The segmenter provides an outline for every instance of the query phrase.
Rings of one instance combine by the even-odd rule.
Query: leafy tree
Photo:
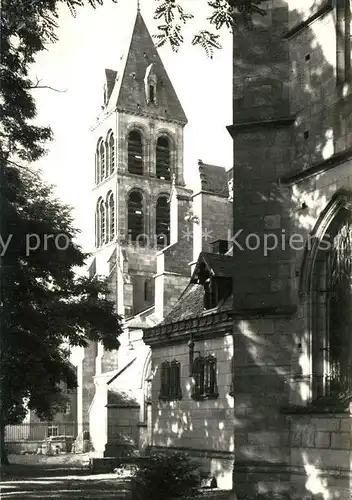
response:
[[[64,403],[62,385],[72,390],[76,384],[75,372],[68,360],[69,346],[85,346],[90,341],[101,341],[107,350],[119,347],[118,337],[121,332],[121,319],[114,311],[114,303],[109,300],[107,284],[100,278],[76,277],[75,269],[83,266],[87,256],[73,241],[78,232],[74,228],[70,208],[62,204],[54,197],[52,188],[41,181],[40,176],[24,165],[41,157],[45,152],[45,143],[53,137],[50,128],[35,125],[36,108],[33,90],[36,86],[29,77],[29,69],[35,58],[50,40],[55,40],[55,19],[59,2],[52,0],[4,0],[1,13],[1,57],[0,76],[1,80],[0,173],[0,334],[0,418],[1,462],[7,464],[4,442],[5,425],[22,421],[27,408],[34,410],[42,418],[50,418]]]
[[[36,57],[48,44],[57,40],[56,33],[59,5],[66,4],[74,16],[85,0],[3,0],[1,9],[0,122],[0,312],[1,316],[0,357],[0,422],[1,462],[7,463],[4,445],[4,431],[7,424],[21,421],[26,413],[26,407],[35,410],[41,418],[49,418],[63,403],[61,389],[63,381],[69,389],[76,386],[75,375],[68,361],[68,349],[62,346],[84,346],[90,341],[101,341],[107,349],[118,348],[118,336],[121,332],[121,318],[114,313],[114,304],[109,300],[107,284],[100,278],[77,278],[74,269],[83,266],[87,255],[73,242],[77,232],[74,228],[70,209],[54,198],[52,188],[41,181],[40,176],[24,165],[36,161],[45,154],[45,146],[52,138],[51,128],[36,125],[35,90],[41,88],[40,82],[33,82],[29,75],[29,70]],[[155,39],[158,46],[169,43],[176,52],[183,40],[181,26],[194,17],[175,0],[157,0],[155,17],[162,21]],[[207,21],[218,30],[223,26],[233,30],[240,15],[249,26],[252,13],[265,14],[260,5],[263,0],[204,0],[213,10]],[[219,48],[218,35],[205,28],[194,35],[192,43],[201,45],[211,57],[215,48]],[[87,0],[92,7],[103,4],[103,0]]]
[[[209,57],[213,57],[214,49],[220,49],[219,35],[215,32],[210,29],[215,27],[216,31],[224,27],[230,30],[236,29],[237,22],[243,23],[250,29],[252,25],[252,18],[253,14],[266,15],[265,10],[260,7],[264,0],[204,0],[204,5],[211,7],[212,11],[211,15],[205,19],[205,23],[210,24],[209,29],[202,29],[195,33],[192,40],[192,45],[200,45]],[[157,47],[161,47],[167,43],[169,43],[172,49],[177,52],[179,48],[184,41],[182,33],[182,26],[194,17],[191,12],[186,12],[182,6],[182,3],[175,0],[157,0],[159,3],[155,11],[155,18],[164,21],[164,24],[158,26],[158,33],[154,35]]]
[[[114,313],[114,303],[110,301],[107,283],[100,278],[76,277],[75,268],[83,266],[87,256],[73,241],[77,233],[73,226],[70,208],[60,203],[52,194],[52,188],[44,184],[36,174],[7,165],[3,172],[3,181],[1,187],[1,234],[2,240],[1,281],[0,392],[0,423],[2,442],[2,461],[6,463],[4,451],[4,429],[7,424],[20,422],[25,413],[25,404],[43,418],[49,419],[64,403],[61,391],[63,381],[69,390],[76,386],[75,372],[68,360],[70,346],[86,346],[89,341],[101,341],[107,350],[119,348],[118,336],[121,332],[120,317]]]

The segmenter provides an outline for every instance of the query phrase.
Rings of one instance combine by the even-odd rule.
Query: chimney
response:
[[[223,240],[219,239],[211,243],[212,249],[212,253],[217,254],[225,255],[226,253],[229,249],[229,243],[227,240]]]

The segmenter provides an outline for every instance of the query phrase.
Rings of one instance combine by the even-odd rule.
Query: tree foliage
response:
[[[64,403],[63,387],[73,389],[76,385],[75,371],[69,361],[69,348],[73,346],[85,346],[91,341],[100,341],[107,350],[119,347],[118,337],[121,332],[121,319],[114,311],[114,302],[110,300],[107,283],[99,277],[78,277],[75,270],[84,265],[88,255],[74,242],[78,232],[74,227],[70,208],[54,197],[52,187],[46,185],[28,164],[44,156],[47,142],[53,137],[50,128],[35,124],[36,105],[33,93],[36,86],[28,75],[37,53],[45,49],[46,44],[56,40],[55,31],[59,0],[3,0],[1,14],[1,55],[0,76],[1,80],[0,99],[1,120],[0,131],[0,364],[0,430],[2,463],[7,463],[4,445],[4,429],[7,424],[20,422],[26,414],[26,408],[34,410],[39,417],[49,419]],[[70,0],[65,3],[72,7],[79,2]]]
[[[213,57],[214,49],[220,49],[219,36],[216,32],[212,31],[212,27],[217,31],[224,27],[230,30],[235,29],[238,22],[240,19],[249,29],[252,25],[252,19],[253,15],[258,14],[263,16],[267,13],[261,6],[264,0],[204,0],[204,4],[211,8],[211,15],[206,18],[204,24],[209,23],[209,29],[203,28],[193,35],[192,45],[200,45],[205,51],[208,57]],[[182,26],[194,18],[194,14],[185,11],[182,5],[182,1],[170,0],[157,0],[159,4],[156,9],[154,19],[161,20],[165,23],[158,26],[158,33],[154,35],[156,42],[156,46],[159,47],[169,43],[173,51],[177,52],[184,40],[182,34]]]
[[[74,16],[87,3],[94,8],[102,4],[102,0],[3,0],[1,11],[0,110],[1,114],[0,133],[0,288],[1,326],[0,349],[0,411],[1,451],[4,451],[4,425],[22,420],[25,413],[25,405],[44,418],[49,418],[62,404],[62,382],[70,389],[76,385],[75,374],[68,360],[68,346],[84,346],[91,340],[102,342],[107,349],[118,348],[117,338],[121,331],[121,318],[114,313],[114,304],[109,300],[107,283],[98,278],[78,278],[74,271],[76,267],[82,267],[87,257],[74,242],[76,234],[70,209],[54,198],[52,189],[41,181],[40,176],[24,165],[36,161],[44,155],[47,143],[52,139],[51,127],[36,125],[35,90],[41,86],[31,80],[29,72],[37,54],[46,49],[47,44],[57,41],[58,8],[65,3]],[[212,32],[211,28],[234,28],[236,15],[240,15],[249,23],[253,13],[265,14],[260,7],[262,0],[203,0],[213,11],[208,20],[210,27],[195,34],[192,43],[201,45],[211,57],[214,49],[220,47],[218,34]],[[158,47],[168,42],[176,52],[183,41],[182,26],[194,17],[177,0],[158,0],[154,16],[162,22],[156,37]]]
[[[68,346],[86,346],[90,340],[102,342],[107,349],[118,348],[117,338],[121,330],[119,319],[114,313],[114,304],[109,299],[107,284],[100,278],[76,277],[75,268],[83,266],[87,255],[73,242],[77,232],[74,228],[70,209],[53,197],[52,188],[43,183],[37,175],[8,166],[4,169],[1,190],[1,211],[2,217],[1,234],[3,242],[9,242],[3,254],[1,265],[1,310],[0,369],[1,417],[3,423],[10,423],[23,415],[21,405],[24,401],[41,416],[49,418],[56,403],[60,403],[61,382],[71,389],[75,387],[75,374],[68,360]]]

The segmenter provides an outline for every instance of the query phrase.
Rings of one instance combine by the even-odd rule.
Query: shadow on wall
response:
[[[181,450],[187,452],[201,464],[201,472],[210,479],[215,477],[218,487],[231,490],[234,452],[233,417],[233,398],[230,394],[232,380],[231,371],[233,351],[231,334],[216,339],[196,341],[196,348],[204,355],[216,356],[217,362],[217,394],[214,399],[196,400],[192,397],[192,378],[189,373],[189,353],[187,341],[168,347],[166,353],[165,348],[153,349],[153,364],[159,368],[154,377],[152,400],[153,404],[153,448],[165,451]],[[160,389],[160,362],[175,360],[180,363],[181,371],[181,381],[182,399],[174,401],[163,401],[159,399]]]
[[[338,56],[342,33],[337,28],[337,48],[335,42],[334,10],[329,2],[301,2],[302,10],[292,9],[287,14],[286,5],[298,5],[292,0],[278,2],[266,18],[256,20],[254,29],[249,32],[239,26],[235,36],[234,77],[234,121],[272,120],[291,117],[284,126],[233,132],[235,153],[234,232],[243,228],[242,239],[237,240],[244,250],[234,249],[235,286],[234,363],[235,490],[239,499],[266,498],[349,499],[351,494],[350,475],[350,460],[351,444],[349,415],[336,407],[335,412],[318,410],[304,411],[309,401],[318,399],[322,404],[328,395],[326,384],[319,395],[317,376],[324,378],[333,355],[327,333],[324,340],[315,315],[328,317],[328,310],[312,310],[310,290],[305,294],[299,294],[303,261],[309,237],[316,232],[318,218],[335,194],[342,190],[352,192],[352,167],[346,150],[352,146],[352,109],[351,88],[343,83],[341,63]],[[331,228],[327,214],[325,231],[321,229],[320,238]],[[318,12],[319,16],[309,24],[303,22]],[[351,212],[346,211],[347,224],[351,224]],[[249,233],[255,235],[251,241],[244,242]],[[271,30],[277,31],[272,39]],[[337,15],[339,27],[341,14]],[[351,237],[348,244],[351,252]]]

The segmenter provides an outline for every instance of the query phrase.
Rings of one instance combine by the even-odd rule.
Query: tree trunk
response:
[[[0,453],[1,465],[9,465],[8,456],[7,458],[7,453],[5,445],[5,425],[1,424],[0,425]]]

